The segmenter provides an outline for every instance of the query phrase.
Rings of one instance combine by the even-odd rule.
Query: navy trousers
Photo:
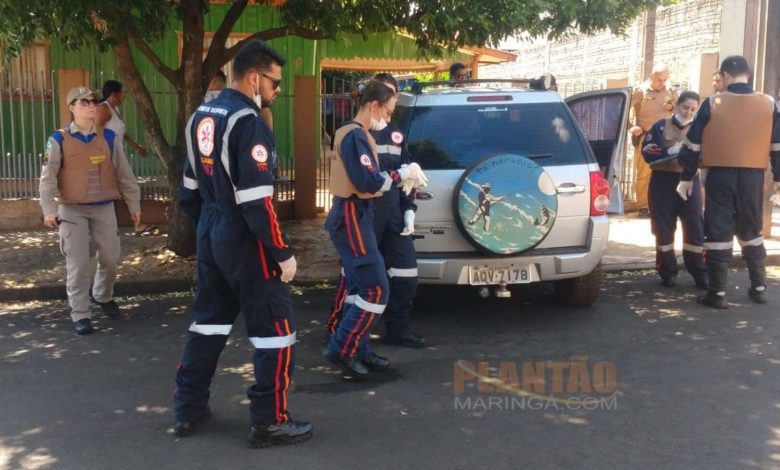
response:
[[[683,233],[683,259],[687,270],[697,283],[707,280],[707,270],[703,255],[704,243],[703,214],[703,201],[700,181],[698,176],[694,176],[692,193],[685,202],[677,193],[676,188],[680,180],[680,173],[661,171],[653,171],[650,178],[648,198],[651,215],[651,228],[656,240],[656,268],[662,279],[672,279],[676,277],[678,269],[674,245],[674,241],[678,218],[681,222]]]
[[[334,196],[333,205],[326,221],[326,227],[340,257],[344,275],[340,306],[343,312],[338,319],[330,318],[328,323],[334,327],[327,347],[329,351],[334,352],[345,358],[368,355],[369,345],[366,335],[376,318],[384,313],[388,301],[389,287],[385,264],[378,247],[373,228],[374,206],[373,201],[354,198],[345,199]]]
[[[205,206],[197,226],[198,284],[193,306],[195,320],[189,329],[182,359],[177,369],[174,404],[177,421],[189,421],[201,414],[207,406],[210,394],[209,389],[219,358],[238,313],[243,312],[249,338],[255,349],[253,357],[255,382],[247,391],[250,404],[250,420],[253,425],[262,426],[281,423],[291,419],[287,409],[287,395],[294,368],[295,325],[289,287],[279,279],[280,269],[249,230],[239,211]]]

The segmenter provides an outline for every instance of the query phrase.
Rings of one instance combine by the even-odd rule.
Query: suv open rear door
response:
[[[610,185],[610,204],[607,212],[613,214],[623,214],[623,201],[621,185],[627,150],[626,145],[628,116],[630,105],[630,89],[624,88],[587,92],[574,95],[565,99],[580,127],[585,137],[588,141],[599,165]]]

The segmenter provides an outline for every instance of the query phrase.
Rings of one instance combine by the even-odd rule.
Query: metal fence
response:
[[[57,94],[57,74],[53,71],[47,73],[30,71],[23,63],[21,67],[14,67],[0,71],[0,199],[38,198],[38,181],[40,177],[46,143],[52,131],[65,124],[60,122],[60,98]],[[141,158],[132,148],[128,148],[128,154],[131,165],[139,181],[144,199],[165,199],[169,197],[169,189],[165,169],[161,162],[151,154],[146,158]],[[146,81],[164,123],[170,123],[168,131],[172,134],[175,120],[176,99],[175,92],[155,77]],[[143,145],[144,137],[139,114],[131,100],[127,100],[123,108],[123,115],[127,131]],[[100,71],[95,78],[92,87],[114,76]]]
[[[22,67],[15,70],[0,70],[0,199],[35,199],[39,197],[38,188],[46,143],[52,131],[61,127],[59,115],[61,97],[57,96],[57,74],[53,71],[47,75],[31,73]],[[283,143],[277,148],[278,162],[275,177],[276,197],[280,200],[294,199],[294,160],[291,154],[293,135],[292,123],[293,95],[283,94],[277,98],[278,113],[274,115],[275,129],[277,141]],[[129,160],[140,186],[142,200],[169,200],[170,190],[165,166],[152,152],[144,159],[131,147],[126,147]],[[176,131],[177,96],[171,84],[155,74],[144,78],[159,116],[166,137],[172,142]],[[122,107],[122,115],[127,131],[137,141],[145,147],[145,138],[141,116],[129,95]],[[114,74],[100,71],[96,74],[91,85],[95,90],[106,80],[114,78]]]
[[[318,209],[327,212],[331,205],[331,198],[329,187],[331,144],[337,128],[344,122],[352,118],[357,113],[357,107],[353,95],[356,85],[354,81],[336,77],[323,78],[324,91],[321,95],[321,147],[320,156],[317,166],[317,195],[316,205]]]

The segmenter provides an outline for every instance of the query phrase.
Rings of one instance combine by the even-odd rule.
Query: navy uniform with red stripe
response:
[[[766,278],[765,263],[766,253],[761,232],[763,223],[763,195],[764,175],[770,160],[775,183],[780,181],[780,106],[769,96],[755,92],[748,83],[731,83],[725,92],[710,97],[702,103],[681,150],[678,159],[684,170],[681,176],[681,181],[691,181],[700,164],[707,172],[705,183],[706,197],[704,216],[705,252],[709,273],[709,292],[698,299],[701,304],[726,309],[725,293],[728,269],[733,249],[733,239],[735,235],[742,248],[742,255],[746,262],[751,283],[748,295],[756,302],[765,303]]]
[[[233,89],[225,89],[218,97],[198,109],[187,124],[186,133],[188,155],[181,191],[181,206],[197,222],[198,285],[193,305],[195,321],[190,326],[182,361],[177,370],[174,403],[177,423],[195,422],[208,412],[209,388],[220,355],[239,311],[243,312],[250,341],[256,350],[253,357],[256,383],[248,389],[251,423],[256,426],[278,425],[291,419],[287,409],[287,394],[294,365],[295,326],[289,287],[281,281],[279,263],[293,256],[274,212],[272,175],[275,162],[275,144],[273,135],[260,115],[260,109],[245,95]]]
[[[398,181],[398,174],[385,172],[380,169],[373,139],[361,125],[352,120],[336,132],[335,147],[338,160],[333,162],[331,172],[331,192],[335,195],[325,226],[339,254],[344,272],[344,285],[353,292],[353,301],[345,306],[343,314],[326,347],[326,358],[348,362],[356,358],[360,347],[361,359],[371,355],[368,341],[360,343],[376,318],[384,312],[388,301],[389,287],[385,264],[374,233],[375,201],[380,194],[389,190]],[[342,181],[335,177],[337,162],[345,174]]]
[[[408,210],[417,210],[414,201],[414,191],[408,195],[393,185],[389,190],[376,199],[373,227],[375,236],[387,270],[390,292],[387,307],[383,315],[386,329],[385,341],[392,342],[409,336],[409,317],[418,282],[416,256],[412,236],[400,234],[404,229],[404,213]],[[383,130],[370,132],[376,143],[380,169],[384,171],[398,171],[401,165],[411,163],[403,133],[395,126],[388,124]],[[348,286],[343,274],[340,279],[328,322],[328,332],[334,334],[345,306],[354,302],[355,296],[354,287]],[[366,336],[358,351],[358,357],[364,357],[369,353]],[[418,341],[414,344],[422,345],[422,338],[414,335]]]
[[[707,270],[703,256],[703,199],[698,175],[694,175],[692,195],[685,201],[675,192],[683,169],[676,161],[669,158],[668,148],[684,140],[690,126],[680,122],[675,114],[672,118],[659,120],[648,133],[643,144],[642,154],[652,171],[650,179],[648,196],[651,216],[651,228],[656,240],[656,268],[666,287],[674,285],[678,269],[674,246],[675,233],[678,217],[681,222],[683,233],[683,258],[686,268],[699,288],[707,289]]]

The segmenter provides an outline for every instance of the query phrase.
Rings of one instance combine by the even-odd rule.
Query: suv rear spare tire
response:
[[[545,238],[552,228],[557,215],[558,203],[556,188],[552,179],[544,169],[528,158],[518,155],[503,153],[482,158],[465,170],[453,190],[453,203],[454,219],[465,238],[481,251],[501,255],[516,255],[537,245]]]

